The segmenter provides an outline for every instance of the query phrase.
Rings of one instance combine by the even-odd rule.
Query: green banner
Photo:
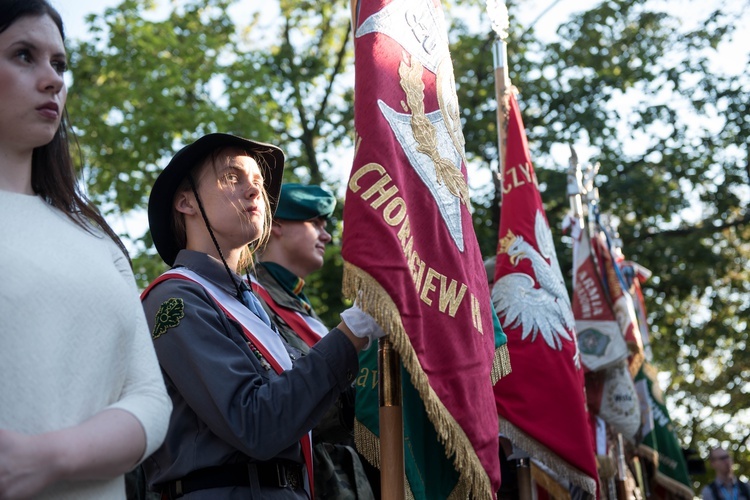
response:
[[[635,383],[642,408],[642,439],[639,449],[640,455],[652,462],[657,469],[656,482],[678,495],[689,498],[693,498],[693,493],[685,459],[667,408],[664,403],[663,395],[658,385],[656,369],[644,362],[635,379]]]
[[[424,499],[449,498],[460,493],[454,491],[458,483],[459,475],[452,461],[447,458],[445,448],[438,441],[438,436],[427,415],[419,394],[411,382],[409,373],[401,366],[402,388],[402,406],[404,429],[404,459],[407,484],[407,498]],[[379,468],[379,420],[377,343],[373,343],[370,348],[359,353],[360,371],[356,383],[356,418],[355,437],[358,449],[363,456],[375,466]]]

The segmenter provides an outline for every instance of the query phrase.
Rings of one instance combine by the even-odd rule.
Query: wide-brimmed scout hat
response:
[[[274,218],[278,220],[304,221],[320,217],[328,219],[332,216],[336,203],[336,198],[331,191],[319,185],[305,185],[297,183],[284,183],[281,188],[278,205]]]
[[[148,206],[148,215],[150,230],[156,249],[166,264],[172,266],[180,248],[178,241],[174,234],[172,210],[175,193],[187,175],[195,166],[200,164],[214,151],[228,147],[237,147],[260,158],[259,165],[264,177],[264,186],[268,196],[272,216],[276,209],[283,177],[284,157],[283,151],[275,145],[254,141],[225,133],[212,133],[202,137],[178,151],[157,178],[151,191]]]

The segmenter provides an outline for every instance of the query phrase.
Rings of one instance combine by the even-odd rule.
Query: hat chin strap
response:
[[[234,279],[234,274],[229,267],[212,229],[200,197],[198,194],[195,183],[191,174],[188,174],[187,177],[192,191],[195,197],[201,214],[206,227],[221,260],[230,279],[236,290],[238,299],[242,300],[242,292],[239,283]]]

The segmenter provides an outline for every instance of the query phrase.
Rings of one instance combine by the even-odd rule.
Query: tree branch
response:
[[[734,227],[742,226],[750,221],[750,213],[746,213],[744,217],[733,221],[726,222],[716,225],[714,220],[707,220],[701,221],[692,226],[670,230],[660,231],[647,231],[646,237],[656,237],[660,236],[671,237],[679,237],[692,234],[707,233],[712,233]]]
[[[299,82],[290,77],[299,73],[294,65],[294,50],[290,38],[291,26],[290,28],[289,18],[286,18],[284,32],[284,42],[289,50],[289,58],[290,72],[289,79],[292,84],[293,93],[295,102],[295,108],[299,117],[299,124],[302,130],[301,135],[299,139],[307,156],[309,169],[312,183],[320,183],[320,170],[314,148],[313,134],[314,128],[310,127],[306,118],[304,103],[299,86]]]
[[[331,72],[321,104],[314,118],[314,127],[317,127],[318,123],[322,120],[325,115],[325,111],[329,97],[332,93],[333,86],[336,76],[340,73],[346,53],[346,49],[352,29],[351,23],[347,23],[347,29],[340,48],[338,52],[337,51],[336,61]]]

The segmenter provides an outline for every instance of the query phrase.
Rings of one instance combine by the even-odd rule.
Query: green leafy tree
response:
[[[192,0],[174,4],[164,20],[153,15],[154,0],[124,0],[120,5],[88,19],[91,40],[74,42],[70,50],[74,76],[69,107],[82,153],[82,169],[89,191],[110,216],[144,211],[153,181],[176,149],[208,132],[222,131],[278,144],[287,152],[286,178],[325,182],[333,167],[341,167],[332,151],[351,143],[349,131],[352,119],[351,88],[340,83],[351,57],[348,12],[344,2],[280,2],[282,22],[267,26],[261,8],[251,13],[248,25],[235,25],[229,13],[237,2],[230,0]],[[135,248],[134,269],[142,286],[164,269],[152,250],[150,234],[124,234]],[[329,181],[335,186],[339,175]]]
[[[288,177],[300,178],[315,183],[327,182],[336,184],[346,171],[334,151],[351,145],[353,113],[352,106],[353,90],[346,72],[351,70],[351,24],[347,2],[340,0],[332,2],[294,2],[286,0],[280,2],[281,16],[270,40],[265,43],[255,38],[253,30],[247,30],[236,54],[237,58],[226,77],[232,120],[242,120],[242,113],[247,111],[259,113],[258,119],[270,127],[270,136],[285,149],[288,155],[286,168]]]

